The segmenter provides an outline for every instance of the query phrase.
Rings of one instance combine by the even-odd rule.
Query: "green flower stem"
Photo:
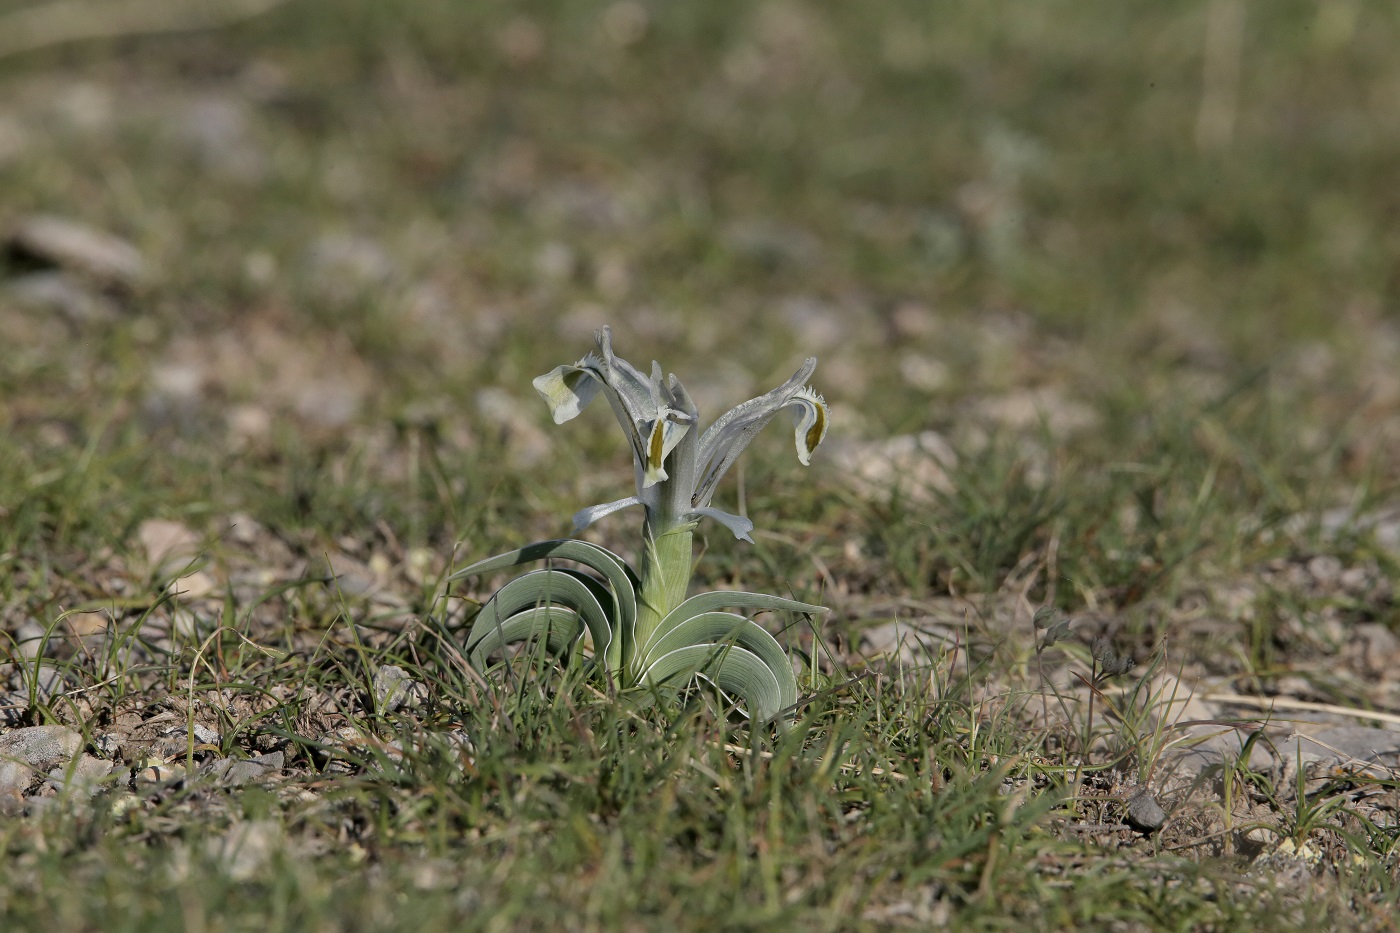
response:
[[[654,533],[652,525],[649,521],[644,528],[645,548],[640,577],[640,588],[637,620],[632,643],[623,645],[625,663],[640,663],[641,650],[649,641],[665,617],[686,598],[693,565],[693,550],[692,545],[695,522],[686,522],[675,525],[658,535]]]

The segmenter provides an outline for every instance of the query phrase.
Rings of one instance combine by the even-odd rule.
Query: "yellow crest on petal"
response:
[[[823,398],[809,388],[805,387],[796,393],[788,404],[795,407],[794,416],[796,446],[800,462],[804,465],[810,465],[811,454],[825,437],[829,423],[829,410]]]

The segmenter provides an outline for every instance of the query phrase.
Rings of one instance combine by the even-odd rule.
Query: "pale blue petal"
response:
[[[715,421],[704,433],[701,439],[702,459],[708,459],[706,453],[714,450],[722,436],[735,434],[736,422],[747,421],[757,417],[765,421],[769,418],[803,387],[815,370],[817,362],[816,358],[808,358],[797,372],[782,385],[769,392],[736,406]]]
[[[632,496],[624,499],[585,508],[576,513],[573,520],[576,531],[582,531],[601,518],[626,508],[639,505],[646,505],[638,496]]]
[[[705,507],[693,510],[686,516],[686,520],[693,520],[700,517],[708,517],[722,524],[732,532],[737,539],[753,543],[750,533],[755,526],[748,518],[711,507]]]
[[[697,458],[698,470],[692,502],[696,507],[708,504],[719,481],[752,440],[777,413],[791,404],[804,410],[798,414],[801,420],[809,411],[813,417],[798,438],[798,458],[805,464],[809,463],[811,449],[825,432],[825,404],[803,383],[815,370],[816,360],[810,357],[791,379],[778,388],[735,407],[715,422],[702,436]]]

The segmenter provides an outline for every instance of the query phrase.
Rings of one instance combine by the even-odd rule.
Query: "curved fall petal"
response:
[[[815,368],[816,360],[810,357],[793,377],[777,389],[737,406],[714,423],[702,436],[698,458],[699,470],[692,500],[694,506],[707,506],[719,481],[752,440],[782,408],[794,405],[810,413],[811,420],[798,443],[799,458],[805,464],[809,463],[811,450],[825,433],[827,409],[820,397],[804,384]],[[808,438],[813,443],[804,446]]]
[[[692,520],[699,517],[708,517],[723,525],[734,534],[737,539],[753,543],[750,534],[754,527],[754,523],[745,517],[719,509],[711,507],[702,507],[694,510],[686,515],[686,520]]]
[[[804,386],[815,370],[817,362],[816,358],[807,358],[797,372],[782,385],[762,395],[749,400],[736,406],[715,421],[704,433],[701,439],[701,447],[708,449],[719,442],[721,437],[732,434],[743,423],[757,417],[765,421],[800,389]]]
[[[596,365],[597,359],[592,353],[576,364],[559,366],[550,372],[535,378],[531,383],[549,407],[554,423],[561,424],[577,416],[592,400],[604,386]]]
[[[796,444],[799,461],[805,466],[809,466],[812,452],[825,437],[829,422],[829,410],[823,398],[809,387],[804,387],[787,403],[787,407],[794,407],[793,417]]]
[[[645,505],[644,501],[635,495],[627,498],[593,506],[581,510],[574,515],[573,520],[576,531],[582,531],[601,518],[626,508],[639,505]]]

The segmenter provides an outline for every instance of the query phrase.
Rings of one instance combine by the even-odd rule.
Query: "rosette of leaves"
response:
[[[742,701],[753,718],[769,720],[797,702],[797,687],[790,661],[774,636],[735,609],[822,613],[826,608],[772,595],[720,590],[686,598],[692,569],[694,528],[703,517],[719,521],[740,539],[751,541],[749,519],[710,507],[716,484],[755,435],[781,411],[791,411],[799,460],[805,465],[827,430],[828,410],[822,398],[805,385],[817,362],[809,358],[788,382],[729,411],[700,434],[696,406],[675,375],[664,381],[657,363],[649,376],[613,354],[609,329],[597,333],[598,350],[575,364],[561,366],[533,382],[559,424],[573,418],[599,393],[608,398],[633,450],[637,495],[581,510],[573,519],[579,531],[600,518],[633,505],[644,508],[640,573],[604,547],[574,539],[539,542],[471,565],[453,574],[453,580],[541,561],[550,565],[509,581],[482,606],[467,636],[467,656],[477,668],[514,643],[542,638],[551,652],[568,654],[587,631],[593,646],[591,664],[614,686],[671,690],[702,677]]]

